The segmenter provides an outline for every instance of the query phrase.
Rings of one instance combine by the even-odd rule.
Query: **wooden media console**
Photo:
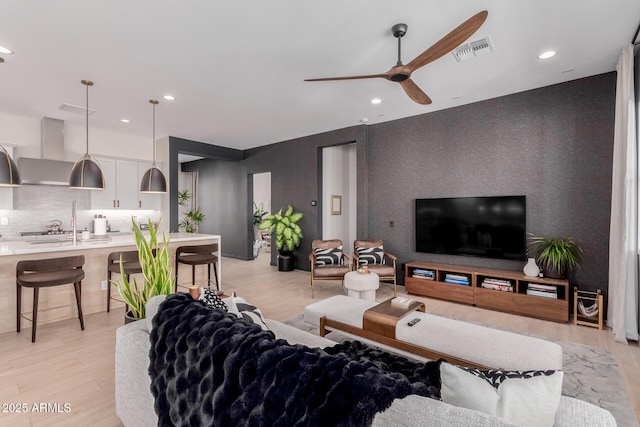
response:
[[[480,307],[559,322],[567,322],[569,314],[569,280],[532,277],[526,276],[520,272],[486,268],[417,261],[412,261],[405,265],[405,288],[408,293],[463,303]]]

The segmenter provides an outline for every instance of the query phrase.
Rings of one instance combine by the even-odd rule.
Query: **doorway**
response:
[[[252,259],[257,259],[262,253],[264,258],[270,258],[271,245],[270,238],[265,232],[257,229],[257,225],[264,216],[271,213],[271,172],[253,174],[250,180],[250,192],[251,208],[252,234],[251,247]]]
[[[357,152],[355,142],[336,146],[322,148],[322,239],[340,239],[343,243],[343,252],[351,254],[353,242],[356,238],[357,226]]]

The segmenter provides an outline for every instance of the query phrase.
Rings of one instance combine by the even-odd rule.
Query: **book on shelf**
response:
[[[415,300],[405,297],[396,297],[391,300],[391,305],[396,307],[407,308],[412,304]]]
[[[481,285],[482,288],[501,291],[509,292],[513,292],[513,287],[510,283],[509,285],[501,284],[487,283],[485,280]]]
[[[419,278],[431,280],[435,280],[435,270],[419,269],[415,268],[412,273],[412,277],[417,278]]]
[[[469,277],[464,275],[460,275],[451,273],[447,273],[445,276],[445,278],[446,278],[463,281],[469,282]]]
[[[527,290],[527,295],[537,296],[555,299],[557,299],[557,293],[555,292],[541,291],[530,289]]]
[[[503,279],[489,278],[485,278],[482,283],[487,283],[491,284],[508,286],[512,286],[512,284],[510,280]]]
[[[530,289],[538,290],[543,291],[549,291],[556,292],[558,288],[554,285],[546,285],[535,283],[528,283],[527,288]]]
[[[463,285],[465,286],[469,286],[470,284],[469,280],[462,280],[445,277],[445,278],[444,282],[446,283]]]

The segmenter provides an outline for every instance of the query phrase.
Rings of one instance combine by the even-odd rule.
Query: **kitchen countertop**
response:
[[[115,234],[111,233],[107,238],[101,238],[86,240],[82,240],[78,238],[76,247],[71,240],[46,242],[40,241],[35,244],[31,241],[18,240],[10,241],[0,241],[0,256],[43,253],[48,252],[58,252],[104,248],[135,245],[134,234],[130,233],[124,234]],[[215,239],[220,240],[220,235],[189,233],[168,233],[167,237],[170,243]],[[54,240],[58,236],[47,236]],[[161,234],[157,236],[161,242],[162,236]]]

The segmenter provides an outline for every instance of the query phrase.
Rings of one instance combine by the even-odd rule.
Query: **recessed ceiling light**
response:
[[[538,59],[548,59],[553,57],[558,53],[554,50],[550,50],[548,51],[542,52],[542,53],[538,55]]]
[[[174,96],[170,95],[165,95],[162,97],[166,100],[170,101],[174,101],[176,98]]]
[[[13,51],[5,47],[1,46],[0,47],[0,53],[5,54],[13,54]]]
[[[379,98],[374,98],[372,99],[371,99],[370,103],[373,104],[379,104],[383,101]]]
[[[121,121],[119,122],[126,123],[130,123],[131,121],[129,119],[123,118],[119,120]]]
[[[369,122],[369,119],[367,118],[363,118],[359,120],[361,121],[360,122],[365,124]]]

